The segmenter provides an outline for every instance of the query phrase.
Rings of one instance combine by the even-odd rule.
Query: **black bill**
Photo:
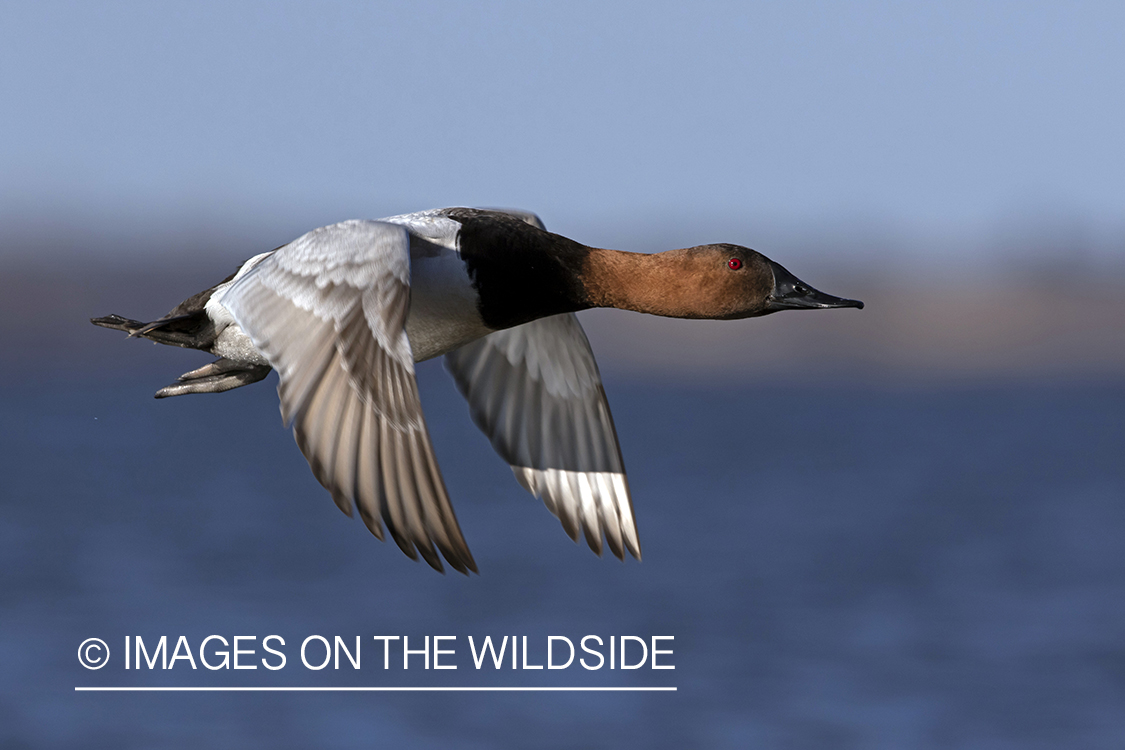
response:
[[[840,298],[820,292],[801,281],[776,262],[770,261],[774,276],[774,290],[768,299],[767,312],[794,309],[864,308],[864,302],[857,300]]]

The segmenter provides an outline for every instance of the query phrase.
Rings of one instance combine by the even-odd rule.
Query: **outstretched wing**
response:
[[[458,525],[433,453],[420,405],[410,344],[404,327],[410,299],[409,240],[405,228],[375,221],[351,221],[318,229],[277,250],[223,293],[220,302],[279,374],[282,418],[294,427],[296,440],[318,480],[330,491],[336,504],[350,516],[354,503],[368,528],[382,540],[381,516],[393,538],[407,555],[416,560],[418,551],[434,569],[443,570],[434,545],[454,568],[464,573],[477,568]]]
[[[446,365],[469,404],[472,417],[524,487],[544,500],[545,505],[558,517],[569,536],[576,541],[580,528],[592,550],[601,555],[603,534],[612,552],[623,560],[625,548],[639,560],[641,555],[629,490],[614,426],[593,353],[575,315],[566,313],[493,333],[445,355]]]

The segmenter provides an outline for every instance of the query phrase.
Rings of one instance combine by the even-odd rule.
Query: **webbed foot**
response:
[[[257,382],[265,378],[272,369],[266,365],[255,365],[236,362],[221,357],[214,362],[181,375],[176,382],[161,389],[155,394],[155,398],[163,398],[194,393],[218,393]]]

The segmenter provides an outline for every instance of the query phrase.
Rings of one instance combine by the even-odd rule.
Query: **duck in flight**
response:
[[[209,351],[219,359],[187,373],[156,393],[156,398],[225,391],[259,381],[276,368],[282,415],[317,478],[347,515],[357,510],[370,531],[382,541],[385,528],[404,553],[443,571],[441,557],[461,573],[478,570],[459,527],[429,440],[414,374],[414,363],[442,355],[478,426],[527,490],[541,498],[575,542],[580,533],[599,556],[604,542],[616,557],[642,557],[629,489],[613,423],[592,350],[574,312],[606,306],[678,318],[739,319],[796,309],[863,308],[863,302],[822,294],[755,250],[731,244],[704,245],[650,255],[589,247],[546,230],[534,214],[449,207],[372,221],[350,221],[319,228],[273,251],[254,256],[224,281],[187,299],[164,317],[147,324],[112,314],[90,322],[160,343]]]

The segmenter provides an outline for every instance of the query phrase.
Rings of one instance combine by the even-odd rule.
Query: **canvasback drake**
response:
[[[575,542],[581,530],[593,552],[601,555],[603,538],[615,556],[641,556],[632,503],[612,418],[591,348],[574,312],[595,307],[612,307],[678,318],[741,319],[792,309],[863,308],[863,302],[822,294],[755,250],[731,244],[704,245],[649,255],[589,247],[548,231],[533,213],[448,207],[372,221],[354,220],[316,229],[278,249],[252,257],[222,283],[188,298],[164,317],[148,324],[111,314],[90,322],[162,343],[203,350],[219,357],[157,392],[156,397],[221,392],[259,381],[276,368],[282,415],[316,476],[346,515],[356,509],[371,532],[382,541],[383,523],[404,553],[443,571],[439,553],[459,572],[478,571],[454,514],[427,432],[414,375],[414,363],[442,355],[476,422],[524,488],[541,498]]]

